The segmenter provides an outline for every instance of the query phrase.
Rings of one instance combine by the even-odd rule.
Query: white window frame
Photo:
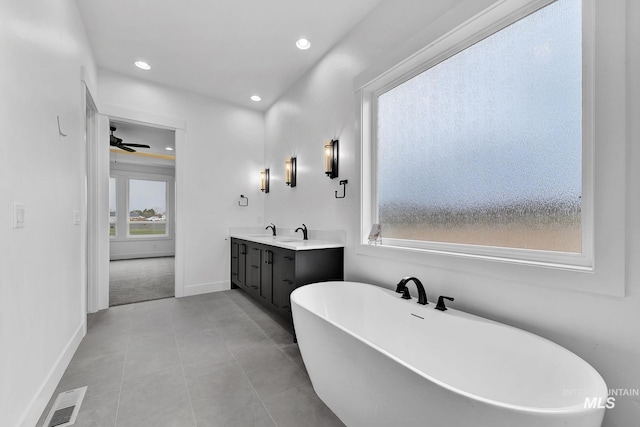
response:
[[[174,221],[169,220],[175,215],[174,205],[175,201],[175,177],[159,173],[145,172],[133,172],[126,170],[117,170],[110,173],[110,177],[116,179],[116,198],[117,208],[125,214],[117,213],[116,228],[116,236],[110,236],[110,241],[115,242],[163,240],[172,240],[175,236],[174,229],[175,225]],[[166,234],[148,235],[131,235],[129,232],[129,214],[130,210],[129,199],[129,181],[133,179],[166,182],[167,213],[166,211],[167,225]]]
[[[127,207],[126,214],[126,239],[136,240],[168,239],[172,238],[172,231],[170,228],[170,215],[171,215],[169,207],[171,202],[170,197],[170,185],[173,185],[173,177],[163,175],[141,174],[132,174],[125,177],[126,187],[126,203]],[[131,210],[130,201],[130,184],[131,180],[165,182],[165,189],[166,217],[165,224],[166,226],[164,234],[138,235],[132,235],[130,232],[130,224],[131,226],[130,215]]]
[[[109,239],[116,239],[120,237],[118,233],[118,204],[119,206],[118,199],[118,177],[114,175],[109,175],[109,183],[111,184],[112,178],[114,183],[115,189],[115,196],[116,212],[115,221],[113,224],[114,229],[114,233],[113,237],[110,233],[111,225],[111,216],[109,211]]]
[[[527,15],[553,2],[549,0],[502,0],[436,39],[431,35],[425,36],[425,47],[413,54],[407,50],[402,62],[392,62],[394,58],[403,57],[396,52],[356,78],[355,83],[360,119],[361,200],[360,219],[360,235],[356,247],[357,254],[374,256],[464,270],[471,272],[489,267],[519,275],[531,269],[543,279],[538,284],[616,295],[624,295],[624,225],[615,225],[624,214],[624,195],[611,196],[611,192],[620,186],[624,187],[624,161],[621,171],[610,171],[612,161],[621,160],[619,149],[612,153],[597,147],[597,141],[613,141],[616,148],[625,147],[625,119],[618,109],[618,116],[610,112],[612,107],[624,107],[624,2],[606,3],[599,0],[583,0],[583,115],[582,254],[433,242],[410,241],[384,238],[384,227],[382,245],[374,246],[368,244],[368,233],[377,216],[376,159],[375,135],[377,127],[375,122],[376,102],[378,96]],[[598,8],[607,9],[607,14],[596,14]],[[602,203],[604,199],[612,199],[607,206]],[[597,48],[600,55],[597,62],[595,54]],[[604,46],[608,53],[601,53]]]

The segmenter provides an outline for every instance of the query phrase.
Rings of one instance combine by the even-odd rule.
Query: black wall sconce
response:
[[[329,178],[333,179],[338,177],[338,151],[339,153],[338,144],[339,144],[338,140],[331,140],[326,142],[324,146],[325,150],[325,173]]]
[[[268,168],[261,170],[261,181],[260,187],[261,191],[265,193],[269,193],[270,174]]]
[[[296,187],[296,181],[297,161],[296,157],[291,157],[285,160],[285,184],[291,187]]]

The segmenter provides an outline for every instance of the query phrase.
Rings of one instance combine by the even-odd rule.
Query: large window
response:
[[[583,254],[583,77],[581,0],[558,0],[471,44],[454,54],[441,54],[420,70],[409,73],[411,78],[398,79],[375,90],[371,101],[372,163],[372,222],[382,223],[383,242],[400,246],[436,248],[474,253],[472,246],[576,254]],[[517,257],[529,257],[518,251]]]
[[[110,235],[112,242],[123,242],[128,240],[145,239],[171,239],[173,235],[173,228],[171,220],[174,216],[173,202],[174,198],[173,178],[169,175],[146,172],[131,172],[125,168],[112,171],[113,175],[109,182],[109,203],[110,213],[109,217]]]
[[[128,232],[130,236],[163,236],[167,235],[167,182],[161,181],[138,179],[129,179],[129,228]]]

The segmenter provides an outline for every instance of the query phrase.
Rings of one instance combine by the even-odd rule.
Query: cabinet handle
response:
[[[293,284],[293,283],[292,281],[287,279],[283,279],[283,283],[284,282],[288,284]]]
[[[232,273],[232,276],[237,276],[237,273]]]
[[[284,259],[289,260],[293,260],[294,258],[289,256],[285,256]]]
[[[251,267],[255,269],[259,268],[259,266],[255,265],[251,265]]]

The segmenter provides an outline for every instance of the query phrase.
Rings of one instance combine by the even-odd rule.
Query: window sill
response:
[[[171,240],[174,238],[171,236],[129,236],[125,237],[110,237],[110,241],[115,242],[121,242],[142,241],[162,241]]]
[[[517,250],[511,250],[503,248],[495,248],[475,247],[468,245],[448,245],[444,244],[439,248],[427,247],[427,241],[424,247],[402,246],[394,243],[392,238],[387,242],[383,239],[382,243],[375,245],[363,243],[356,250],[357,254],[362,255],[387,258],[397,256],[405,260],[428,261],[430,257],[445,257],[472,261],[502,263],[539,268],[545,268],[558,269],[576,272],[593,272],[593,266],[580,254],[557,253],[557,260],[552,260],[553,254],[545,253],[547,260],[529,260],[518,257]],[[459,251],[445,249],[453,246],[460,247]],[[566,262],[570,260],[574,262]]]

